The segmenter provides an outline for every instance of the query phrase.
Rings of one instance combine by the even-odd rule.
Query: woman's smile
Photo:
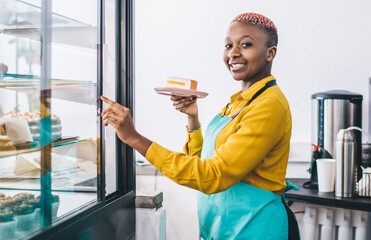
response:
[[[245,68],[247,65],[247,63],[229,63],[230,69],[230,71],[235,72],[237,72],[245,70]]]

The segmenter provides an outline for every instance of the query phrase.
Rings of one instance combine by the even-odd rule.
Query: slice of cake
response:
[[[189,79],[176,77],[167,77],[167,81],[166,86],[168,88],[177,88],[191,90],[197,90],[197,81]]]

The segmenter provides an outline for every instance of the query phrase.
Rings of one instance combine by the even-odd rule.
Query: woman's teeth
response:
[[[230,69],[233,71],[237,71],[243,68],[243,66],[247,65],[246,64],[240,63],[238,64],[230,64]]]

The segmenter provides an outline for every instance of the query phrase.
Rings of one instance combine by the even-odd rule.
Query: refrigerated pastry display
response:
[[[100,59],[97,53],[100,31],[95,20],[80,18],[81,14],[65,16],[65,8],[58,8],[57,4],[51,8],[50,19],[42,19],[46,7],[37,1],[5,0],[0,2],[0,34],[2,62],[9,67],[7,72],[4,65],[0,64],[0,190],[5,193],[0,195],[0,239],[24,239],[29,237],[32,231],[42,229],[42,219],[52,220],[56,219],[59,203],[63,208],[63,214],[74,212],[84,208],[86,201],[97,199],[97,172],[97,144],[87,152],[78,146],[95,141],[99,128],[96,120],[98,84],[103,79],[97,72],[102,68],[99,64]],[[5,123],[5,119],[25,120],[25,125],[32,139],[27,139],[21,144],[14,144]],[[50,199],[52,203],[52,216],[46,216],[41,210]],[[29,197],[22,191],[28,191],[40,194],[47,192],[42,199],[33,197],[25,201]],[[86,192],[88,200],[78,201],[71,205],[68,201],[77,195],[84,196]],[[11,211],[2,211],[3,204],[12,204]],[[48,38],[41,28],[52,32],[52,37]],[[61,202],[55,193],[59,191],[63,192]],[[7,228],[7,232],[2,235],[2,230]],[[51,196],[45,189],[53,191]],[[48,115],[48,119],[41,118],[41,112],[43,117]],[[9,222],[16,223],[11,228]],[[81,185],[88,181],[90,185]],[[80,20],[88,21],[86,24]],[[21,130],[15,132],[25,132]]]

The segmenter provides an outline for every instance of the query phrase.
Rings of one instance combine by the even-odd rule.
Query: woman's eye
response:
[[[226,44],[225,47],[225,49],[229,49],[233,47],[232,46],[231,44]]]
[[[244,49],[245,48],[252,46],[252,44],[250,43],[244,43],[241,45]]]

